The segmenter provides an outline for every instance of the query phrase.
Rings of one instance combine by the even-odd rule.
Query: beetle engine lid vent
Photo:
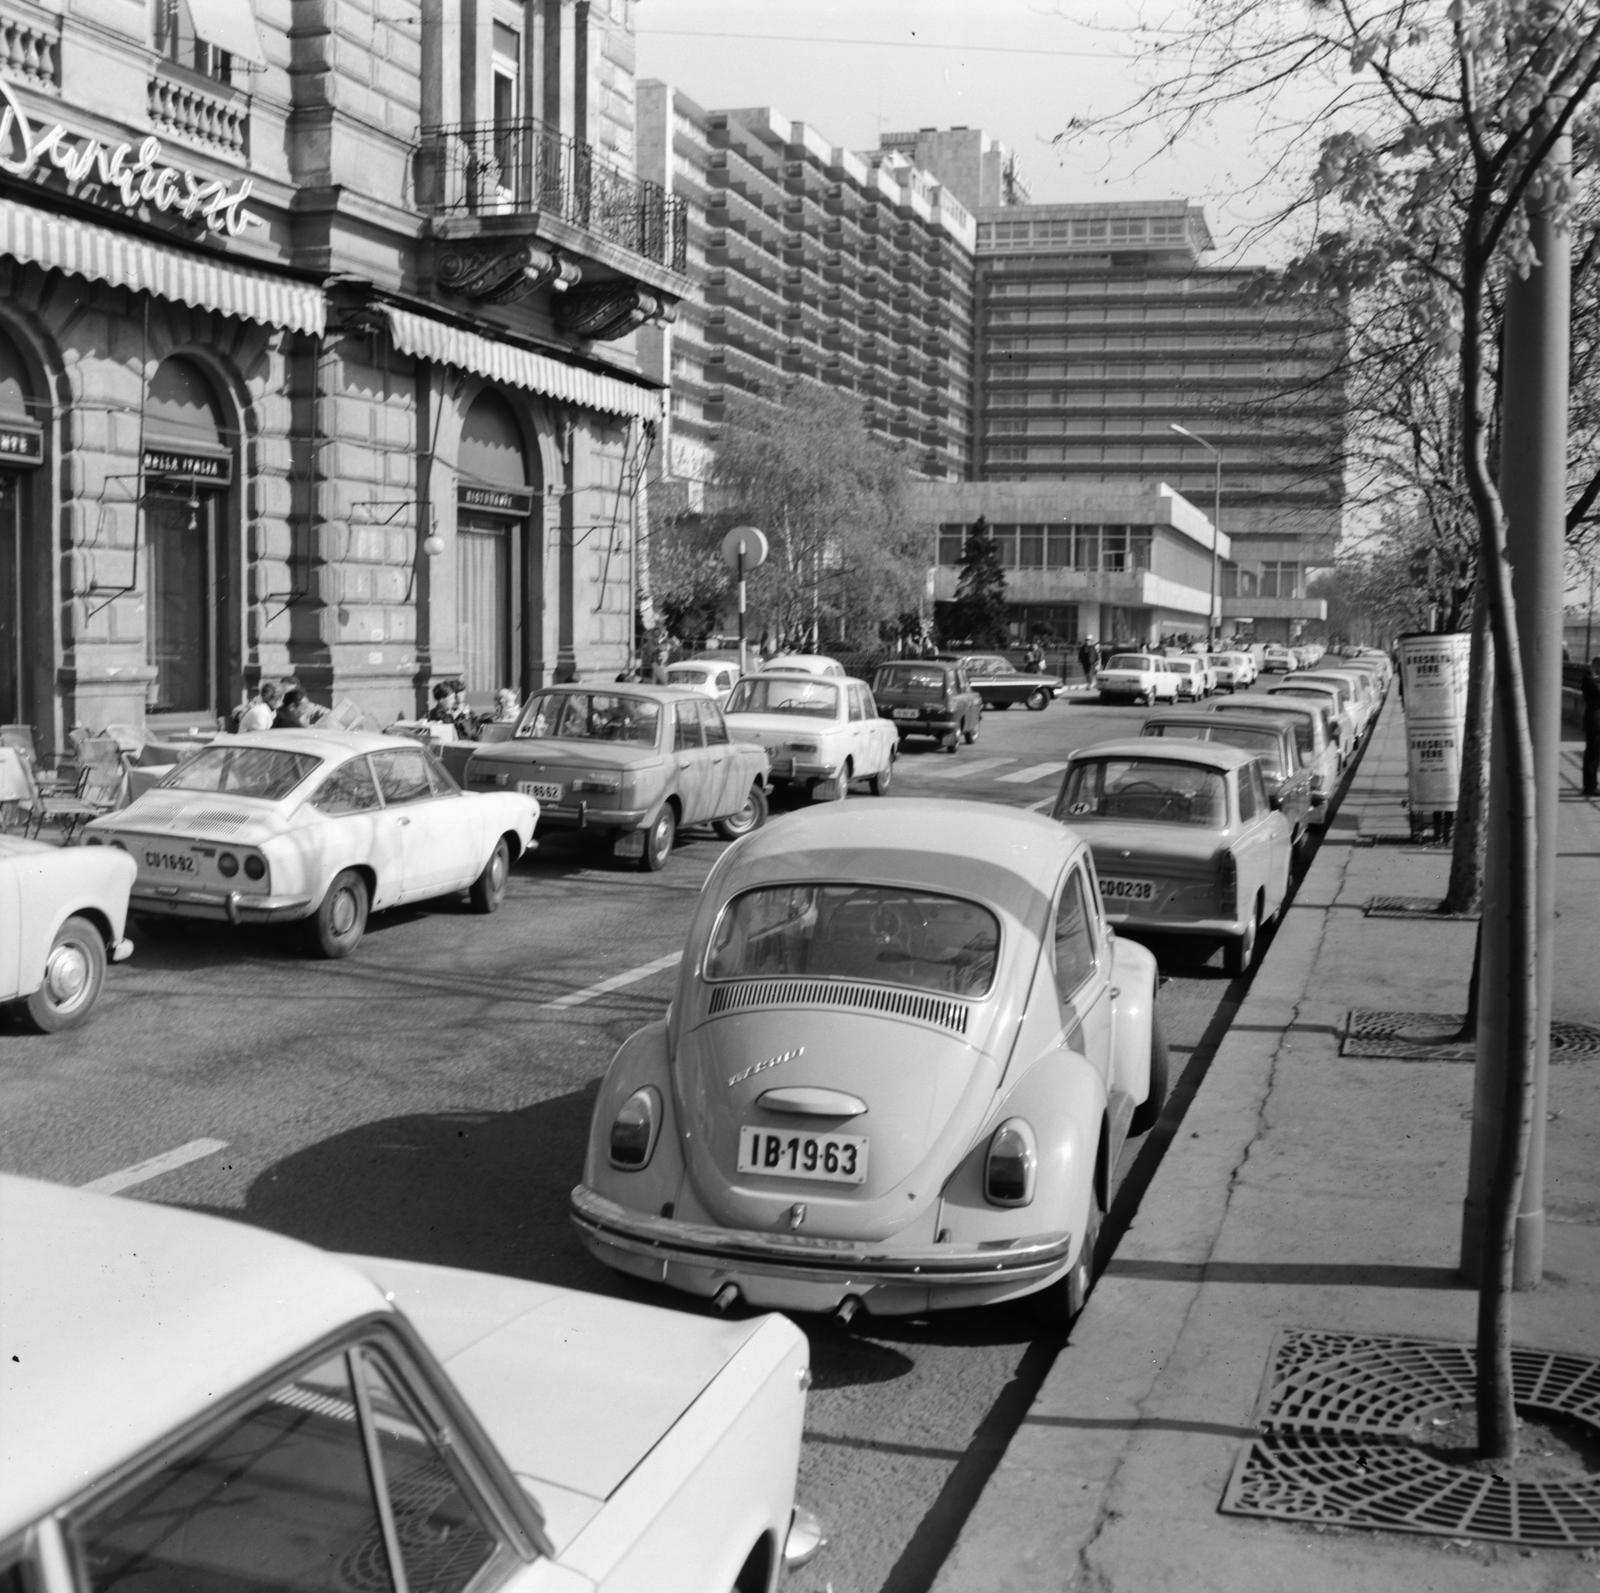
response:
[[[710,1015],[761,1007],[788,1006],[816,1006],[845,1007],[910,1018],[965,1035],[969,1024],[970,1008],[964,1003],[933,995],[860,984],[831,981],[787,979],[719,984],[712,991]]]

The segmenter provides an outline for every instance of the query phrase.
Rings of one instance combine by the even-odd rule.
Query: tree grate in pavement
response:
[[[1455,1464],[1424,1448],[1435,1422],[1474,1400],[1475,1353],[1468,1344],[1291,1328],[1276,1339],[1255,1417],[1262,1434],[1250,1442],[1235,1465],[1219,1508],[1226,1513],[1317,1524],[1405,1531],[1554,1548],[1600,1548],[1600,1477],[1576,1472],[1567,1480],[1517,1480]],[[1590,1357],[1513,1347],[1514,1394],[1519,1408],[1585,1422],[1600,1435],[1600,1362]]]
[[[1476,921],[1480,915],[1476,913],[1446,913],[1441,911],[1442,900],[1438,898],[1392,895],[1380,895],[1370,899],[1363,910],[1366,917],[1401,918],[1424,917],[1437,921]]]
[[[1410,1061],[1471,1063],[1476,1059],[1476,1043],[1458,1039],[1465,1016],[1422,1012],[1394,1012],[1356,1009],[1349,1012],[1340,1048],[1341,1057]],[[1550,1027],[1550,1059],[1554,1062],[1573,1061],[1600,1055],[1600,1029],[1578,1022],[1553,1020]]]

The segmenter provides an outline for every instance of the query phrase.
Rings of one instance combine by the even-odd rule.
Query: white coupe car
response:
[[[774,1587],[782,1567],[821,1545],[814,1519],[792,1506],[809,1374],[806,1338],[783,1317],[714,1320],[527,1281],[399,1260],[343,1259],[264,1231],[169,1207],[0,1176],[0,1312],[6,1348],[0,1380],[0,1586],[9,1589],[232,1593],[665,1593]]]
[[[470,889],[474,908],[488,914],[500,907],[510,865],[530,848],[539,810],[536,799],[512,790],[465,794],[427,749],[412,741],[378,734],[307,729],[219,737],[126,808],[87,825],[85,843],[120,847],[138,864],[130,905],[138,913],[255,923],[307,920],[314,947],[327,958],[346,957],[361,941],[370,911]]]
[[[852,782],[866,780],[875,794],[884,795],[890,787],[899,737],[893,722],[880,716],[868,685],[858,680],[764,670],[737,683],[725,711],[726,727],[735,740],[765,747],[773,782],[807,790],[815,801],[845,798]]]
[[[133,860],[125,855],[51,846],[13,836],[0,836],[0,1004],[26,1025],[42,1032],[57,1032],[84,1021],[101,993],[107,963],[124,960],[134,948],[124,936],[130,893],[137,872]]]

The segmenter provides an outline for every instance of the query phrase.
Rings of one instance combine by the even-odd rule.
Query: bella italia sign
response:
[[[58,171],[70,188],[100,197],[135,213],[148,207],[161,214],[173,214],[190,221],[198,220],[210,231],[238,235],[248,227],[263,225],[262,219],[242,207],[254,184],[247,177],[231,190],[227,183],[163,161],[161,141],[153,136],[143,140],[136,151],[128,142],[111,145],[58,123],[46,129],[35,127],[14,97],[11,87],[0,79],[0,172],[42,182]]]

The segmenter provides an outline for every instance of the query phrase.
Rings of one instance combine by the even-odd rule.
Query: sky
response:
[[[638,0],[636,15],[639,78],[662,78],[708,109],[766,105],[811,124],[831,143],[857,149],[876,147],[880,133],[957,125],[980,128],[1016,151],[1037,202],[1184,197],[1203,204],[1222,249],[1214,261],[1266,259],[1274,250],[1259,244],[1238,253],[1247,224],[1271,204],[1260,187],[1271,150],[1252,112],[1241,112],[1164,154],[1154,131],[1116,142],[1097,136],[1060,139],[1071,119],[1112,113],[1130,104],[1151,78],[1131,39],[1134,20],[1163,14],[1151,0]]]

